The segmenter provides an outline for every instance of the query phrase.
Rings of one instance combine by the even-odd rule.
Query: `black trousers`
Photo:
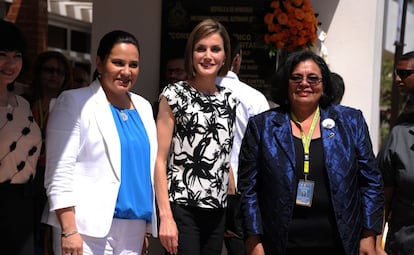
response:
[[[242,239],[234,237],[224,237],[224,240],[227,251],[227,255],[246,255],[245,243]]]
[[[179,205],[172,203],[171,206],[173,213],[173,215],[177,225],[179,233],[178,248],[178,255],[220,255],[222,250],[225,225],[225,209],[206,209]]]
[[[33,188],[31,183],[27,184],[12,184],[0,183],[0,229],[3,234],[0,240],[1,254],[16,255],[34,255],[34,226],[35,218],[34,201]]]

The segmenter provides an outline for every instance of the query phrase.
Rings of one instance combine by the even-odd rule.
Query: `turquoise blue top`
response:
[[[114,218],[131,219],[143,219],[151,223],[152,207],[152,202],[153,196],[152,189],[150,165],[150,145],[146,130],[138,113],[135,109],[126,109],[122,110],[110,105],[111,109],[117,128],[121,146],[121,182],[114,214]]]

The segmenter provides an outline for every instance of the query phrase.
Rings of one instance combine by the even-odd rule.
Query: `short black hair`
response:
[[[345,91],[345,84],[343,79],[342,76],[337,73],[333,72],[331,74],[331,78],[333,89],[333,103],[338,104],[341,102]]]
[[[2,39],[0,41],[0,50],[9,51],[15,51],[23,53],[26,53],[26,41],[24,36],[22,32],[14,23],[1,19],[0,20],[0,34],[2,35]]]
[[[407,52],[402,55],[399,60],[399,61],[404,60],[414,60],[414,51],[409,51],[411,52]]]
[[[287,57],[286,62],[281,66],[272,79],[272,93],[272,99],[280,106],[288,110],[290,109],[289,94],[288,96],[289,80],[291,74],[298,64],[304,61],[308,60],[312,60],[317,64],[321,71],[322,79],[323,93],[319,101],[320,108],[325,108],[333,103],[334,95],[333,87],[331,79],[331,72],[329,68],[324,59],[313,52],[309,50],[303,50],[290,53]]]
[[[21,53],[23,58],[23,65],[21,73],[23,73],[26,68],[27,70],[28,64],[26,52],[26,39],[23,33],[14,23],[7,21],[3,19],[0,19],[0,33],[1,37],[0,44],[0,51],[15,51]]]

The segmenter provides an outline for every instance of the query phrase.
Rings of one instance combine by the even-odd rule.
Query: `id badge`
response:
[[[299,180],[296,199],[296,204],[299,205],[304,206],[311,207],[312,203],[313,194],[314,190],[314,181],[306,180],[300,179],[302,180]]]

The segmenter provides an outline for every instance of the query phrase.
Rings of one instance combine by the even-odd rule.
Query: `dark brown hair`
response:
[[[230,56],[230,41],[229,36],[226,29],[221,23],[212,19],[207,19],[202,21],[197,25],[193,29],[188,39],[185,51],[185,69],[188,75],[194,77],[195,74],[193,64],[193,56],[194,46],[202,39],[214,33],[218,34],[222,37],[224,46],[225,54],[225,60],[224,64],[218,72],[218,76],[225,76],[230,68],[232,60]]]

